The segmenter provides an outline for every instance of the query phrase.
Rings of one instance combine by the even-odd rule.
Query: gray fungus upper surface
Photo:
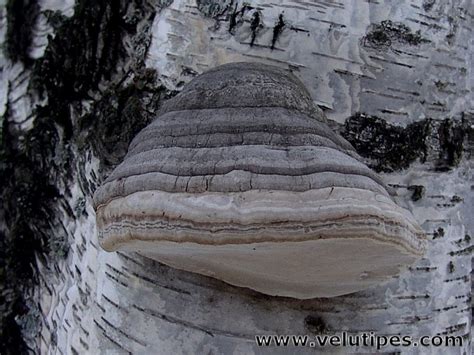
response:
[[[179,95],[165,103],[160,111],[161,114],[172,111],[204,109],[278,107],[292,109],[306,114],[320,121],[325,121],[324,114],[313,102],[309,93],[302,83],[293,75],[276,67],[258,63],[229,63],[212,69],[200,75],[185,86]]]

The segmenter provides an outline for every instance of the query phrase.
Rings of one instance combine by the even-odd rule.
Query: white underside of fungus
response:
[[[235,63],[216,68],[200,76],[187,85],[180,94],[166,103],[156,120],[142,131],[131,143],[128,154],[95,194],[98,228],[102,247],[110,251],[125,250],[136,251],[174,267],[215,277],[234,285],[247,287],[267,294],[299,298],[330,297],[359,291],[399,273],[401,268],[412,263],[423,253],[425,236],[411,214],[394,203],[379,177],[364,164],[347,141],[330,130],[301,83],[293,76],[277,68],[251,63]]]

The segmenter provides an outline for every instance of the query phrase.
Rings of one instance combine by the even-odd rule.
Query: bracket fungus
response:
[[[237,286],[247,287],[267,294],[299,298],[330,297],[362,290],[398,274],[403,266],[413,263],[424,252],[425,236],[410,212],[395,204],[380,177],[365,165],[349,143],[326,125],[324,115],[316,106],[302,83],[290,73],[277,67],[254,63],[232,63],[217,67],[195,78],[183,88],[182,92],[165,103],[154,121],[140,132],[132,141],[127,155],[96,192],[94,198],[101,247],[108,251],[126,250],[135,251],[173,267],[211,276]]]

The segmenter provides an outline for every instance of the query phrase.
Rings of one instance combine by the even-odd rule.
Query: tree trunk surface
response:
[[[11,0],[1,8],[0,39],[3,44],[0,101],[2,120],[1,161],[2,305],[2,346],[7,354],[20,352],[66,354],[126,353],[149,354],[209,354],[376,353],[375,347],[258,347],[254,335],[334,335],[373,332],[377,335],[426,336],[462,336],[462,346],[418,347],[385,346],[377,353],[430,354],[471,354],[473,227],[473,72],[473,7],[469,0],[372,0],[322,1],[283,0],[267,1],[207,0],[57,1]],[[154,119],[158,107],[195,76],[219,64],[237,61],[257,61],[289,69],[305,83],[317,105],[324,110],[333,128],[341,133],[398,193],[397,202],[411,210],[429,237],[427,255],[398,276],[376,287],[345,296],[304,300],[268,296],[200,275],[173,269],[135,253],[108,253],[99,248],[91,194],[124,156],[132,136]]]

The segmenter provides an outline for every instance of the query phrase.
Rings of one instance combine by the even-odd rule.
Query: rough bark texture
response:
[[[288,349],[257,349],[254,334],[302,334],[373,331],[379,334],[425,335],[452,334],[464,337],[464,346],[428,349],[385,347],[384,352],[462,354],[470,353],[473,207],[472,188],[473,149],[472,66],[473,9],[470,1],[274,1],[113,1],[11,1],[0,10],[0,38],[6,50],[2,55],[0,105],[2,117],[1,164],[1,279],[2,348],[3,352],[80,353],[118,352],[149,353],[289,353]],[[387,283],[349,296],[301,301],[267,296],[231,286],[206,277],[172,269],[133,253],[107,253],[98,249],[91,196],[96,186],[124,156],[130,139],[151,119],[163,100],[178,90],[197,73],[227,61],[261,61],[291,69],[305,83],[317,104],[324,109],[331,122],[399,193],[399,202],[408,206],[430,237],[427,256],[408,271]],[[326,348],[344,353],[348,350]]]

